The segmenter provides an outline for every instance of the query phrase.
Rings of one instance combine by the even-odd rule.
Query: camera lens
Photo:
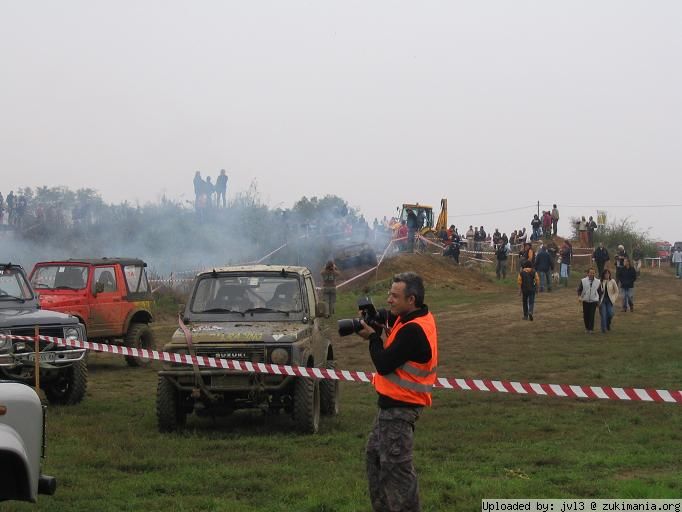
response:
[[[360,319],[356,318],[351,319],[342,319],[337,321],[338,327],[338,332],[340,336],[347,336],[359,332],[362,328],[362,324],[360,323]]]

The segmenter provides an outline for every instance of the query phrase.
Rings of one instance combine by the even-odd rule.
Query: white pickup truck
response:
[[[54,494],[56,487],[56,478],[41,474],[41,459],[43,455],[45,443],[44,418],[44,410],[40,400],[33,388],[21,383],[0,380],[0,501],[17,500],[36,502],[38,494]]]

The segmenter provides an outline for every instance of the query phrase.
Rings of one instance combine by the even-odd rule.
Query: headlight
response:
[[[74,341],[79,340],[80,336],[80,332],[78,328],[73,327],[69,327],[64,329],[64,338],[68,341]]]
[[[270,359],[273,364],[282,365],[286,365],[289,361],[289,353],[286,349],[282,348],[275,348],[270,355]]]
[[[10,336],[10,331],[8,330],[0,330],[0,351],[9,351],[12,345],[12,339]]]

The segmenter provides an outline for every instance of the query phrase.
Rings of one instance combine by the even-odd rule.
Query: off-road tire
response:
[[[44,387],[45,394],[49,402],[56,405],[74,405],[81,402],[85,394],[87,388],[88,372],[86,358],[76,362],[65,368],[61,369],[57,378]]]
[[[294,381],[294,393],[293,418],[297,428],[300,432],[308,434],[314,434],[318,432],[320,419],[320,388],[318,380],[309,378],[299,377]]]
[[[150,350],[155,348],[155,343],[153,333],[148,324],[144,323],[131,323],[125,338],[124,343],[126,347],[140,349],[146,349]],[[131,356],[125,356],[126,363],[131,367],[149,367],[153,360],[150,358],[139,358]]]
[[[338,415],[339,411],[340,384],[338,380],[325,379],[319,382],[320,390],[320,409],[322,415],[333,416]],[[335,361],[329,360],[325,363],[325,368],[331,370],[335,369]]]
[[[159,375],[158,379],[156,404],[157,422],[159,432],[165,433],[175,431],[184,426],[186,421],[186,413],[181,406],[180,401],[180,394],[176,387],[165,377]]]

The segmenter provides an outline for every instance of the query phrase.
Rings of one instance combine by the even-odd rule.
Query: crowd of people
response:
[[[15,195],[14,191],[10,191],[5,198],[0,191],[0,225],[4,224],[18,227],[22,225],[23,220],[28,208],[28,199],[23,194]]]

